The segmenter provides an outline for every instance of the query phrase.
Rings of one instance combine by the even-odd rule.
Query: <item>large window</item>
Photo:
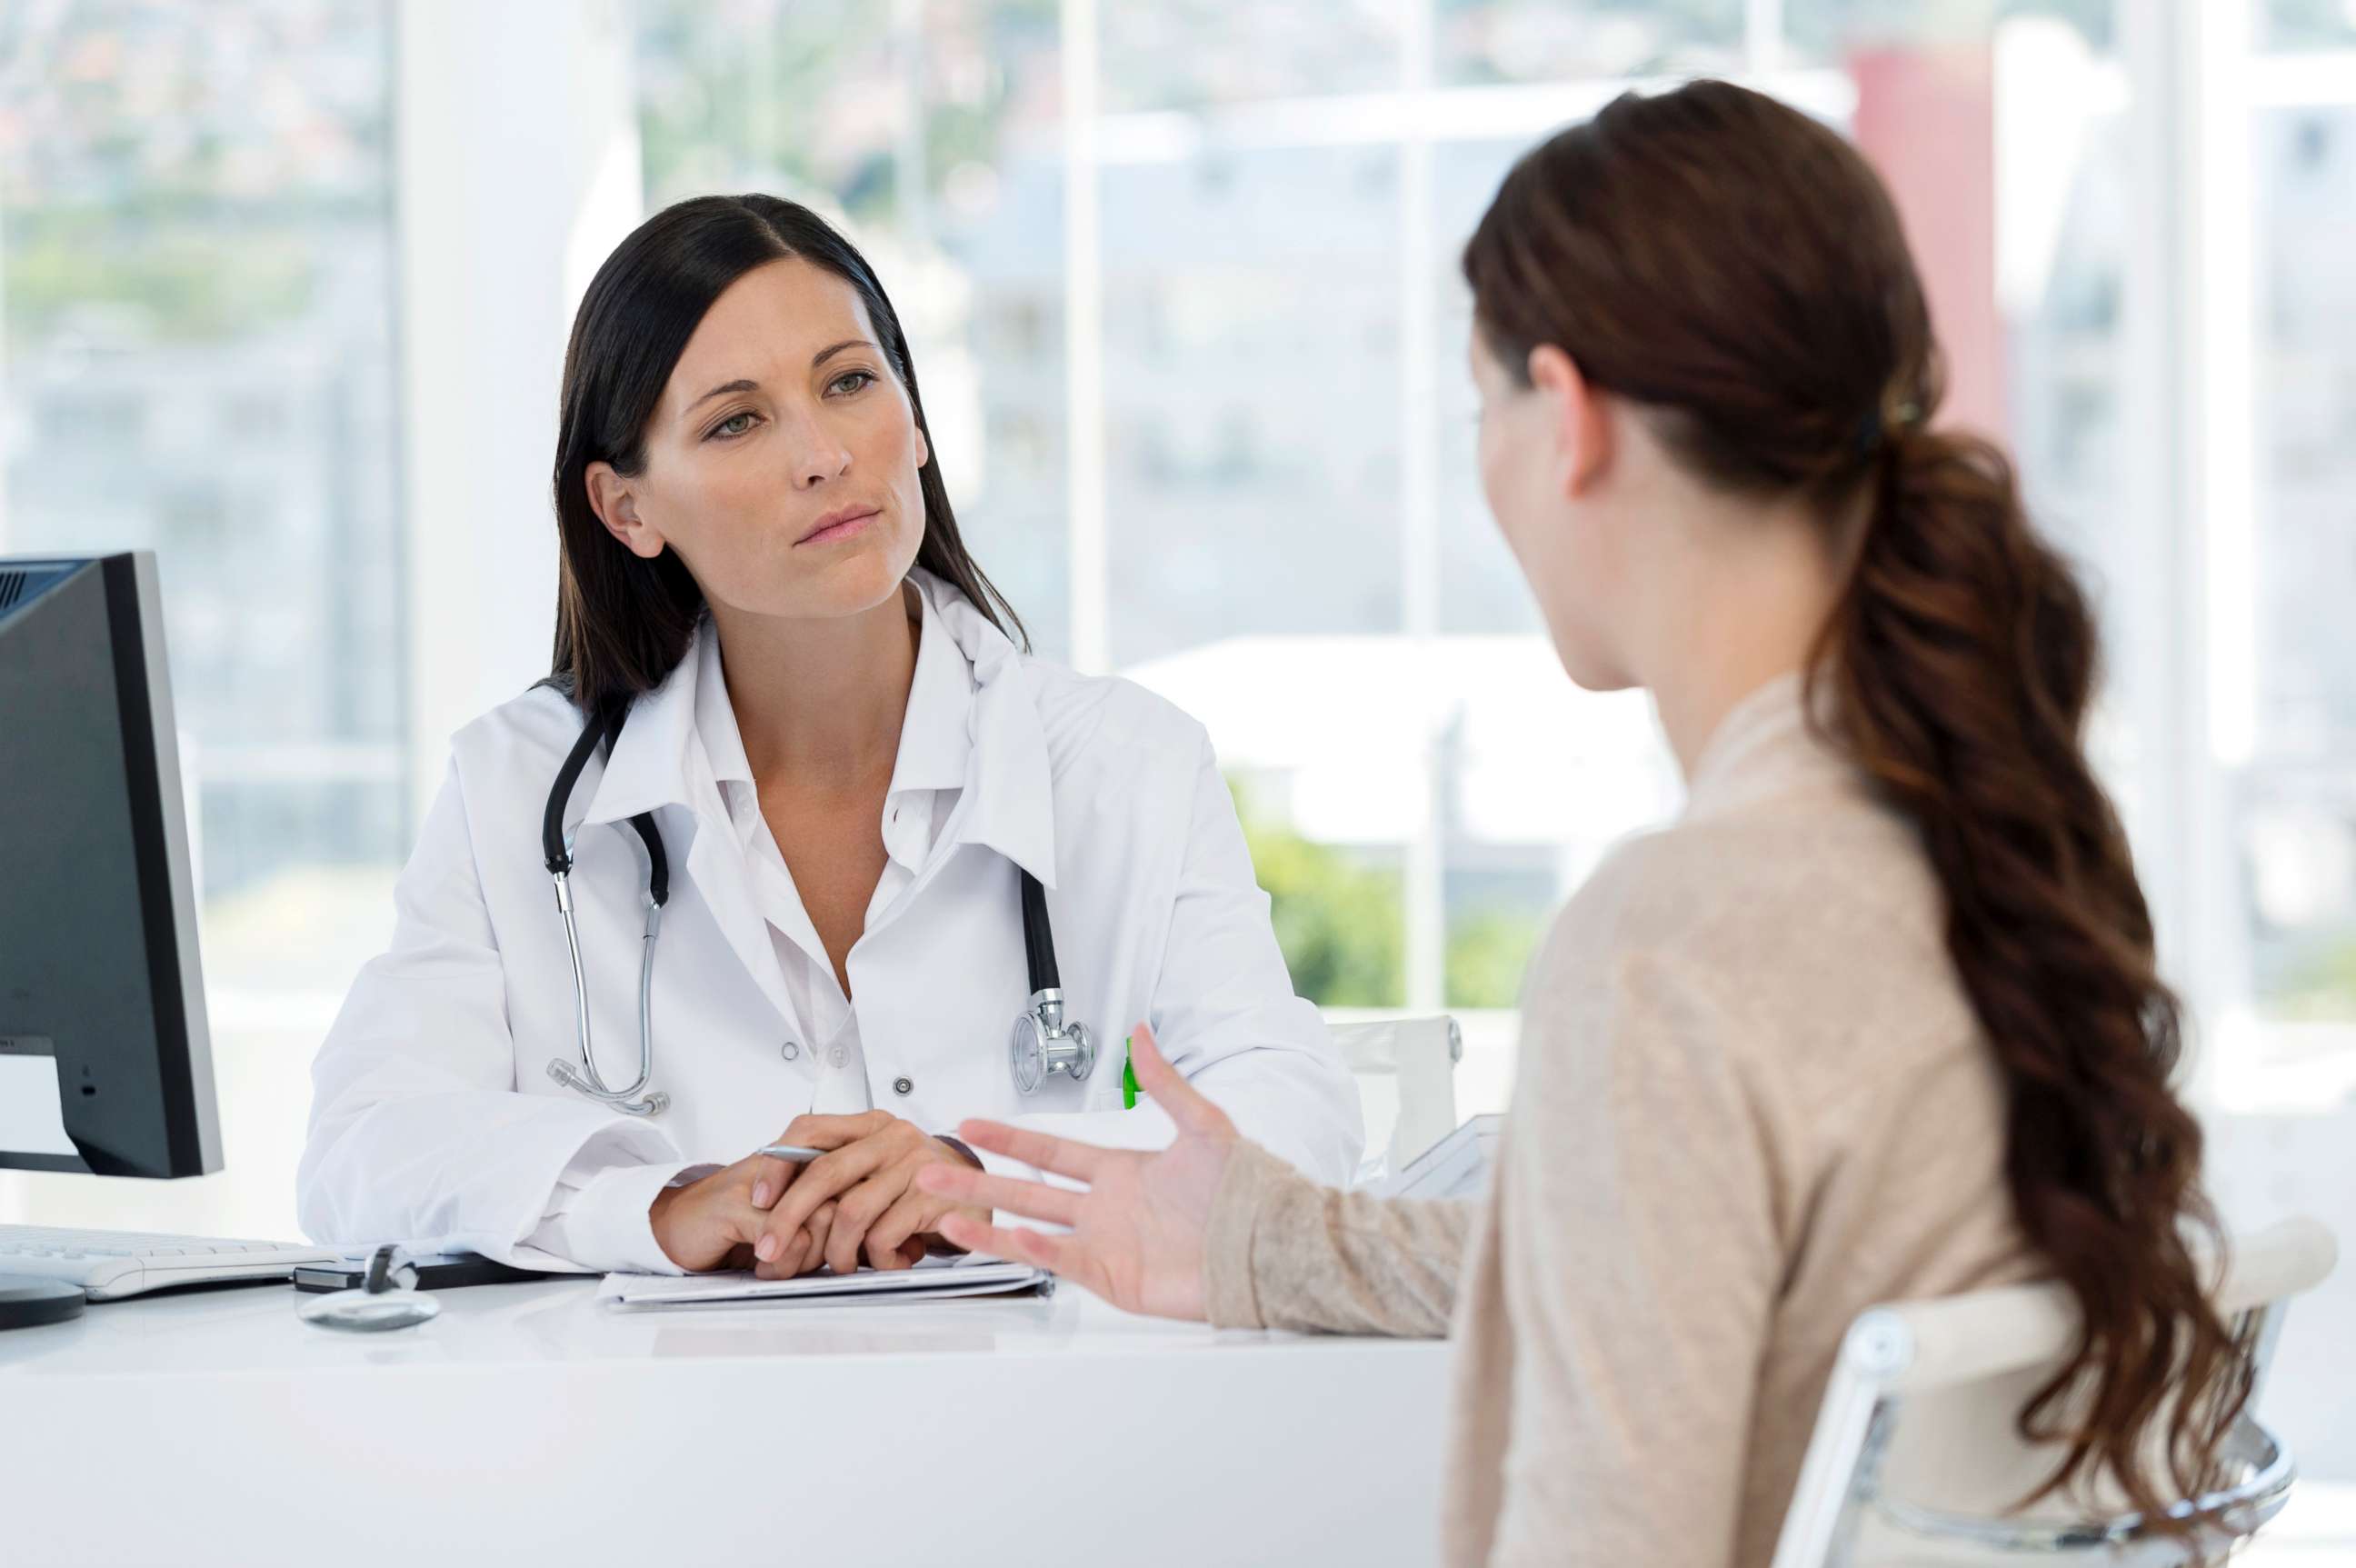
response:
[[[985,570],[1014,603],[1042,655],[1068,659],[1064,255],[1058,11],[1052,0],[753,1],[720,7],[681,0],[644,0],[637,8],[637,75],[648,209],[690,195],[759,188],[801,200],[846,223],[880,274],[911,338],[928,420],[963,532]]]
[[[2356,601],[2356,80],[2336,97],[2291,92],[2251,107],[2255,250],[2250,310],[2254,328],[2252,492],[2244,588],[2252,641],[2233,742],[2244,762],[2239,811],[2251,938],[2249,988],[2255,1008],[2270,1020],[2336,1026],[2316,1042],[2343,1058],[2351,1087],[2356,1080],[2356,626],[2346,607]]]
[[[153,550],[157,556],[197,872],[228,1170],[220,1177],[176,1185],[0,1175],[0,1219],[37,1202],[45,1220],[293,1230],[291,1170],[307,1098],[309,1057],[353,968],[390,927],[390,871],[407,850],[396,451],[387,18],[377,0],[290,0],[264,6],[190,7],[120,0],[0,6],[0,552],[22,553]]]

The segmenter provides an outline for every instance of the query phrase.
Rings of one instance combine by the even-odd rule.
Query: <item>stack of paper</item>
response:
[[[848,1276],[824,1272],[782,1280],[762,1280],[746,1272],[678,1276],[637,1273],[609,1273],[601,1283],[598,1299],[626,1309],[732,1303],[775,1302],[789,1305],[840,1305],[854,1301],[884,1303],[1023,1294],[1052,1294],[1054,1275],[1028,1264],[969,1257],[929,1258],[909,1269],[890,1271],[862,1270]]]

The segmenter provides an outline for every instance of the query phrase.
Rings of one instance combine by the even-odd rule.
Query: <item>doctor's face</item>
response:
[[[826,619],[870,609],[896,592],[924,539],[925,507],[917,475],[929,455],[908,398],[855,291],[841,276],[797,257],[759,265],[716,298],[680,357],[645,434],[642,471],[628,478],[600,462],[585,475],[593,504],[609,530],[637,554],[652,559],[667,544],[678,553],[710,601],[752,615]]]

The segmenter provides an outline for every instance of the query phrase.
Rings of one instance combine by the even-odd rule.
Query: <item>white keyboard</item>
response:
[[[63,1280],[83,1286],[91,1300],[112,1299],[173,1286],[211,1282],[285,1280],[297,1266],[339,1259],[333,1251],[275,1241],[229,1240],[102,1230],[80,1230],[0,1224],[0,1274]]]

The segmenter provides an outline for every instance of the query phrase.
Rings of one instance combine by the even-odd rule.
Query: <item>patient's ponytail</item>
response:
[[[2012,467],[1991,443],[1930,426],[1943,389],[1925,302],[1893,208],[1864,160],[1835,133],[1770,99],[1724,83],[1700,82],[1656,98],[1625,97],[1528,154],[1511,173],[1464,253],[1479,328],[1509,371],[1539,344],[1558,344],[1595,384],[1636,405],[1682,463],[1725,490],[1808,499],[1853,566],[1808,674],[1832,736],[1915,826],[1945,895],[1947,950],[2006,1079],[2007,1178],[2021,1231],[2082,1308],[2075,1357],[2020,1412],[2025,1434],[2062,1442],[2067,1456],[2047,1489],[2106,1472],[2147,1515],[2169,1495],[2190,1496],[2246,1394],[2246,1366],[2207,1298],[2185,1231],[2216,1230],[2200,1187],[2201,1131],[2170,1088],[2180,1048],[2180,1007],[2156,972],[2152,925],[2119,821],[2087,761],[2082,737],[2096,679],[2097,632],[2072,570],[2029,527]]]
[[[1895,434],[1877,461],[1876,494],[1849,589],[1815,670],[1836,692],[1840,736],[1884,791],[1915,821],[1947,897],[1949,952],[2006,1075],[2008,1092],[2007,1175],[2020,1229],[2083,1308],[2076,1359],[2022,1412],[2024,1432],[2074,1438],[2059,1486],[2095,1461],[2126,1481],[2139,1509],[2158,1506],[2142,1469],[2153,1423],[2167,1420],[2164,1453],[2176,1495],[2188,1495],[2241,1402],[2244,1373],[2229,1334],[2209,1305],[2180,1220],[2215,1229],[2200,1187],[2201,1129],[2169,1087],[2180,1047],[2179,1005],[2155,972],[2153,930],[2121,825],[2086,760],[2081,740],[2096,674],[2096,630],[2072,573],[2029,526],[2009,464],[1986,441],[1920,429]],[[2178,1402],[2179,1388],[2209,1396]]]

